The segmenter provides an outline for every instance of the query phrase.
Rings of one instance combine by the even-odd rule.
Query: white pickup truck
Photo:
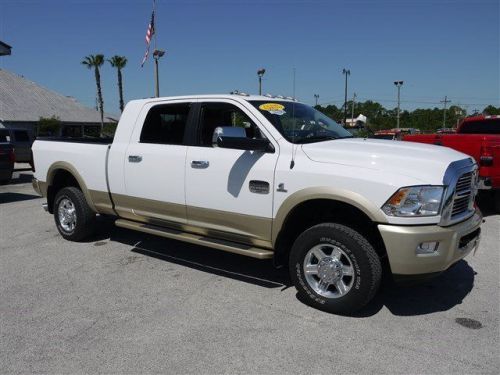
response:
[[[59,232],[65,239],[79,241],[92,234],[97,214],[115,216],[117,226],[197,244],[260,259],[273,259],[276,265],[288,265],[292,280],[302,298],[315,307],[335,313],[350,313],[368,303],[377,292],[383,272],[389,272],[397,279],[425,278],[443,271],[478,247],[482,217],[474,202],[477,186],[477,166],[471,158],[452,149],[414,143],[354,138],[342,127],[310,106],[291,100],[263,96],[212,95],[144,99],[129,102],[122,115],[113,140],[59,139],[36,140],[33,147],[36,172],[33,184],[36,191],[47,198],[46,209],[53,214]]]

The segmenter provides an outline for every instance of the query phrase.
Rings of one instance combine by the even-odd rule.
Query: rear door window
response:
[[[150,109],[147,115],[141,132],[140,139],[140,143],[166,144],[173,145],[184,145],[185,134],[191,103],[176,103],[174,104],[164,104],[155,106]]]
[[[467,134],[500,134],[500,119],[487,119],[489,120],[475,121],[468,121],[463,124],[461,130],[460,128],[460,133]]]

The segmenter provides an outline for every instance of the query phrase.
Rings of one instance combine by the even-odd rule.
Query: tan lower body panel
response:
[[[259,259],[271,259],[273,256],[273,252],[269,250],[254,247],[228,241],[221,240],[175,230],[161,227],[145,223],[140,223],[122,219],[118,219],[115,223],[118,227],[126,228],[151,234],[173,239],[221,250],[237,254],[251,257]]]
[[[117,194],[112,194],[115,210],[119,217],[125,219],[200,235],[211,238],[220,238],[228,241],[245,244],[261,248],[272,249],[271,238],[272,219],[230,212],[188,206],[187,209],[184,205]],[[114,214],[108,192],[90,191],[95,206],[100,213]],[[186,217],[189,216],[189,223]]]
[[[112,207],[112,203],[109,196],[109,193],[107,192],[93,190],[89,190],[89,194],[95,207],[99,213],[111,215],[115,214]]]

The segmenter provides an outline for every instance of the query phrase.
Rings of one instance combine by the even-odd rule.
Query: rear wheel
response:
[[[96,215],[89,206],[81,190],[75,187],[67,187],[60,190],[56,195],[53,208],[55,223],[60,234],[66,239],[72,241],[80,241],[92,235],[95,229],[95,221]]]
[[[326,223],[317,225],[303,232],[297,239],[292,248],[290,256],[290,275],[302,299],[314,307],[333,313],[352,313],[364,306],[373,298],[379,287],[382,271],[380,260],[374,249],[362,235],[354,230],[341,224]]]

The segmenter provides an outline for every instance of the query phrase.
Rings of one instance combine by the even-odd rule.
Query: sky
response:
[[[401,90],[401,108],[406,109],[439,107],[446,94],[452,104],[464,106],[470,112],[490,104],[500,107],[500,25],[499,0],[355,0],[293,1],[277,0],[229,1],[217,0],[177,1],[157,0],[156,26],[158,47],[167,51],[160,63],[161,96],[196,94],[228,93],[233,90],[258,93],[257,69],[266,68],[263,83],[263,93],[293,96],[295,70],[295,96],[303,102],[314,104],[314,94],[319,94],[319,103],[341,106],[344,100],[344,83],[343,68],[350,69],[348,88],[349,98],[355,93],[360,101],[369,99],[381,102],[386,108],[395,108],[397,101],[397,91],[393,81],[404,80]],[[0,40],[12,46],[12,55],[0,57],[0,68],[14,72],[61,94],[74,97],[87,106],[95,106],[96,87],[93,73],[80,64],[85,55],[101,53],[108,57],[121,54],[129,59],[123,72],[125,100],[154,96],[154,64],[150,58],[142,69],[140,63],[145,51],[145,35],[152,9],[152,0],[0,0]],[[109,113],[119,113],[116,71],[107,63],[101,71],[105,111]]]

